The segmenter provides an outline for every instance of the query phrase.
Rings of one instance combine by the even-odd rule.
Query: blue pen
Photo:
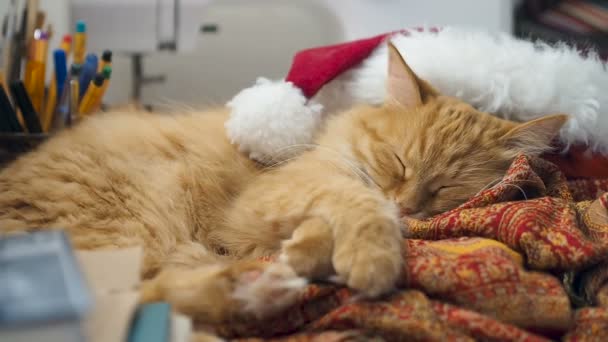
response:
[[[79,77],[82,69],[81,65],[75,63],[71,65],[70,72],[70,77],[66,77],[66,82],[64,83],[62,95],[60,100],[58,104],[58,110],[57,123],[56,127],[61,127],[70,126],[72,122],[72,114],[70,111],[70,106],[72,99],[70,88],[70,81],[78,82]]]
[[[97,71],[98,65],[98,57],[94,54],[91,53],[86,56],[85,62],[82,68],[82,72],[81,72],[79,81],[80,87],[79,92],[80,100],[83,97],[91,81],[94,77]]]
[[[66,52],[61,49],[56,49],[54,52],[55,77],[57,91],[57,101],[59,101],[63,92],[64,86],[66,82],[67,72],[67,61]]]

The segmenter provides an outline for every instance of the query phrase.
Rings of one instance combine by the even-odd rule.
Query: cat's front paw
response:
[[[242,311],[250,313],[261,319],[271,316],[286,308],[296,302],[297,298],[303,289],[307,284],[306,280],[297,276],[293,269],[287,265],[279,262],[271,264],[262,270],[250,271],[239,275],[232,293],[232,297],[241,303]]]
[[[342,240],[336,247],[332,261],[338,277],[343,282],[349,287],[361,291],[364,296],[375,297],[388,292],[394,288],[401,274],[403,261],[401,251],[401,235],[399,226],[388,223],[387,225],[365,229],[366,232],[377,232],[373,234],[356,234],[354,238]]]
[[[298,275],[311,279],[323,279],[328,277],[334,273],[331,261],[333,250],[333,237],[331,229],[323,219],[313,217],[306,220],[299,225],[289,240],[285,240],[282,244],[282,251],[279,258],[280,261],[291,266]]]

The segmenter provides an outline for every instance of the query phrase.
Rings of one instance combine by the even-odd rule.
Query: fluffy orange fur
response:
[[[561,114],[522,124],[506,121],[479,111],[455,98],[443,96],[414,74],[391,45],[389,58],[388,99],[383,106],[359,106],[330,118],[314,145],[293,147],[304,149],[298,157],[280,165],[260,166],[236,150],[223,133],[227,110],[166,116],[143,113],[114,113],[95,116],[53,138],[38,149],[18,159],[0,173],[0,230],[2,234],[53,228],[65,229],[78,249],[119,247],[140,244],[145,248],[142,301],[168,299],[179,310],[213,323],[247,312],[262,316],[276,313],[291,301],[303,283],[298,276],[313,279],[335,276],[349,286],[369,296],[378,296],[394,287],[402,266],[402,216],[427,217],[453,208],[500,179],[517,153],[538,153],[544,150],[567,118]],[[254,259],[280,252],[280,262],[269,266]]]

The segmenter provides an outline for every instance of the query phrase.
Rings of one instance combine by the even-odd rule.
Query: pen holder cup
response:
[[[9,162],[15,159],[20,155],[31,150],[47,139],[51,135],[44,133],[37,134],[21,133],[0,133],[0,167],[4,166]]]

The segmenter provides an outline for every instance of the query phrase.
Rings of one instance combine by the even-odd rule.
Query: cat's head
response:
[[[402,209],[402,214],[419,218],[428,217],[451,209],[463,203],[484,188],[492,186],[502,178],[514,158],[520,153],[537,155],[548,149],[553,139],[567,119],[567,115],[553,115],[525,123],[510,122],[479,111],[456,98],[441,95],[429,84],[417,76],[406,63],[394,46],[389,45],[389,55],[387,87],[387,99],[382,106],[357,108],[351,112],[349,127],[352,156],[358,160],[360,166],[384,192],[388,198],[394,200]]]

